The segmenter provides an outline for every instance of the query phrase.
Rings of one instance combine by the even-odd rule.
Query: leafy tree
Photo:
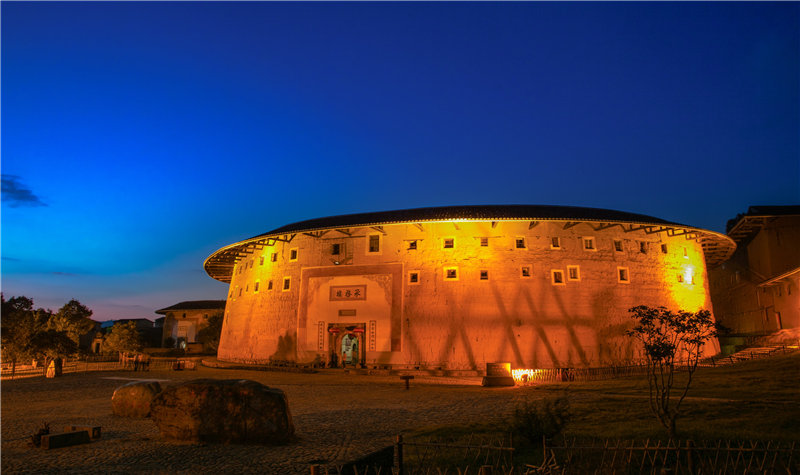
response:
[[[66,332],[54,330],[39,331],[34,335],[30,343],[31,352],[35,356],[44,358],[46,369],[52,360],[56,360],[56,375],[61,375],[61,360],[77,352],[78,346]]]
[[[50,319],[48,325],[48,329],[64,332],[78,345],[80,337],[94,328],[95,322],[89,318],[94,313],[90,309],[82,304],[77,299],[72,299],[54,314]]]
[[[143,346],[140,334],[136,326],[136,322],[132,321],[126,322],[117,322],[112,327],[104,340],[103,349],[105,353],[110,353],[117,352],[119,353],[139,351]]]
[[[198,341],[203,343],[207,347],[215,351],[218,349],[222,328],[224,317],[223,312],[218,312],[206,318],[206,324],[198,331],[197,338]]]
[[[673,312],[663,307],[652,308],[645,306],[637,306],[628,310],[637,324],[626,333],[643,343],[648,369],[649,397],[651,409],[659,421],[667,430],[670,438],[675,438],[676,434],[675,426],[681,405],[687,394],[702,353],[702,348],[707,341],[717,336],[717,328],[709,311],[701,310],[695,313],[682,311]],[[687,374],[685,385],[676,387],[677,398],[673,398],[673,387],[676,383],[674,376],[676,370],[685,370]]]
[[[33,310],[33,300],[23,296],[13,297],[7,301],[0,292],[0,312],[1,340],[2,356],[4,360],[12,361],[12,377],[15,372],[17,361],[30,358],[36,355],[36,350],[32,344],[34,337],[45,329],[51,313],[42,309]]]

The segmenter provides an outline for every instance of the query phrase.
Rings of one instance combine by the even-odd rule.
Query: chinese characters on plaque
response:
[[[330,286],[330,300],[333,301],[366,300],[366,285],[353,285],[349,286]]]

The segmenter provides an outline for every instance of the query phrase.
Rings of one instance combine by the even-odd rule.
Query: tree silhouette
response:
[[[31,344],[36,334],[45,330],[51,312],[41,309],[33,310],[33,300],[23,296],[13,297],[7,301],[0,292],[0,329],[2,356],[4,361],[12,361],[12,377],[15,375],[16,362],[36,356],[36,348]]]
[[[113,325],[106,337],[103,344],[104,352],[109,353],[117,352],[120,353],[139,351],[142,347],[141,337],[134,321],[118,322]]]
[[[206,318],[206,325],[199,329],[197,336],[197,340],[215,351],[218,349],[222,329],[223,319],[223,312],[218,312]]]
[[[63,359],[76,353],[78,349],[78,345],[65,332],[53,330],[45,330],[35,334],[30,343],[31,349],[33,354],[38,357],[43,357],[45,362],[45,369],[49,366],[50,361],[56,361],[56,376],[61,376],[62,363]]]
[[[636,320],[636,325],[626,333],[643,343],[648,369],[649,397],[651,409],[659,421],[667,430],[670,438],[676,438],[676,420],[679,415],[680,406],[687,394],[702,353],[702,348],[707,341],[717,336],[717,327],[708,310],[701,310],[695,313],[682,311],[673,312],[663,307],[652,308],[645,306],[639,306],[629,309],[632,318]],[[684,369],[688,375],[684,386],[677,388],[677,399],[672,397],[676,369]]]
[[[62,307],[56,314],[40,308],[35,310],[33,300],[23,296],[13,297],[7,301],[1,293],[2,317],[0,321],[2,328],[2,347],[3,359],[12,361],[12,378],[15,372],[17,361],[32,358],[45,358],[45,368],[50,360],[64,358],[77,352],[79,337],[93,328],[96,323],[90,319],[92,311],[74,299]]]
[[[89,318],[94,313],[88,308],[75,299],[72,299],[55,313],[49,320],[47,328],[65,333],[78,345],[80,337],[94,328],[95,322]]]

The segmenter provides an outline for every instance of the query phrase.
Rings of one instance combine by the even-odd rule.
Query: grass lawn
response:
[[[738,363],[727,367],[698,369],[676,424],[679,438],[702,440],[753,440],[791,442],[800,440],[800,353],[791,354]],[[570,437],[632,440],[657,439],[666,440],[667,434],[650,410],[647,379],[644,375],[621,379],[580,383],[545,384],[519,389],[522,398],[533,399],[567,397],[571,414],[563,434]],[[508,437],[508,427],[482,424],[474,424],[469,426],[441,426],[421,429],[415,435],[422,438],[433,436],[464,442],[467,437],[478,435],[487,439]],[[532,443],[514,433],[515,444],[520,455],[536,449],[542,442]],[[676,388],[685,380],[686,374],[676,376]]]

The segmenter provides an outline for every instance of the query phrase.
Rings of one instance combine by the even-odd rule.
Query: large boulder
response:
[[[112,411],[115,415],[134,418],[145,418],[149,416],[151,411],[151,403],[155,396],[162,391],[160,384],[154,381],[135,381],[124,385],[115,390],[112,396]]]
[[[282,390],[265,386],[257,382],[248,380],[228,380],[198,379],[165,388],[152,402],[152,418],[164,438],[186,441],[249,442],[279,444],[289,442],[295,434],[286,397]]]

